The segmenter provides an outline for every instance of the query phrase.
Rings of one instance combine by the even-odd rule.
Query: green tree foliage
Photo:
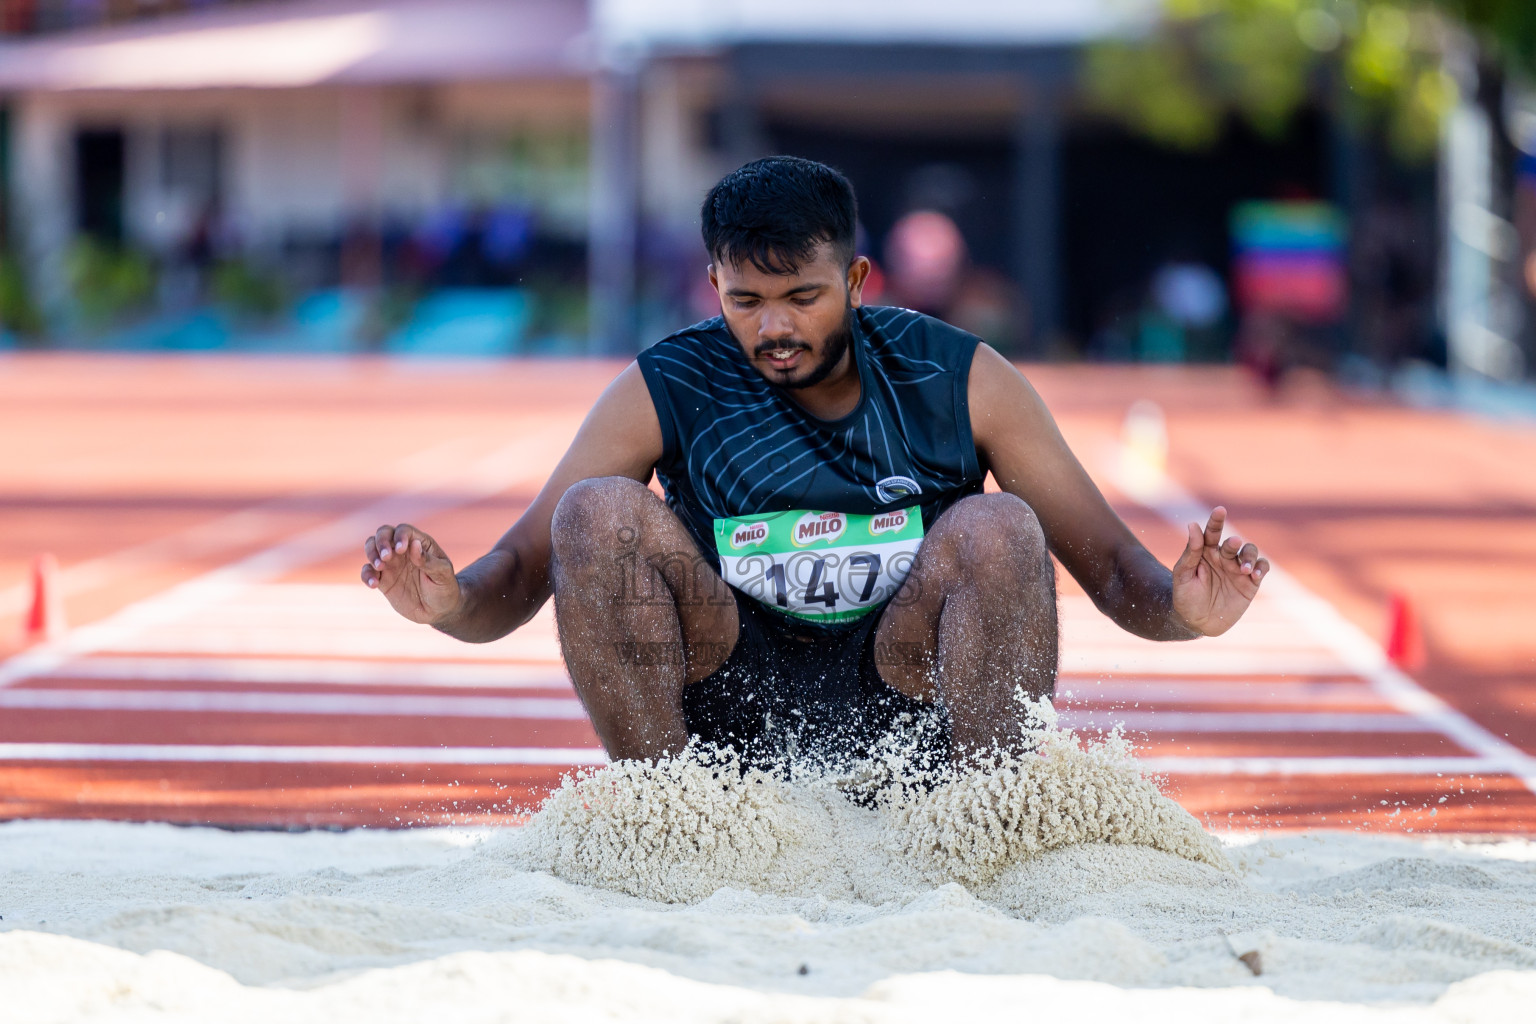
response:
[[[66,268],[70,284],[84,322],[91,327],[102,327],[147,307],[154,294],[155,282],[154,268],[146,257],[134,251],[105,244],[82,236],[71,245],[66,257]]]
[[[1505,60],[1515,69],[1528,75],[1536,74],[1536,3],[1531,0],[1436,0],[1437,5],[1475,31],[1483,43]]]
[[[0,250],[0,329],[9,330],[26,339],[30,340],[40,336],[43,330],[42,318],[32,299],[26,275],[20,262],[4,250]]]
[[[1090,47],[1085,66],[1087,90],[1094,103],[1152,138],[1182,148],[1201,148],[1215,142],[1226,118],[1236,114],[1269,138],[1283,134],[1296,110],[1312,97],[1331,99],[1347,119],[1381,124],[1401,154],[1421,158],[1433,152],[1441,117],[1456,99],[1455,84],[1441,68],[1448,24],[1441,6],[1426,0],[1163,0],[1162,16],[1144,37],[1109,40]],[[1459,0],[1468,4],[1495,0]]]
[[[275,274],[266,272],[246,261],[238,259],[227,259],[219,263],[212,271],[210,285],[213,298],[237,317],[259,321],[274,318],[285,306],[285,297],[281,282]]]

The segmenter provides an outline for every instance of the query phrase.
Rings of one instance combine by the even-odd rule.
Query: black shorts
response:
[[[945,764],[949,758],[949,728],[941,707],[907,697],[883,682],[875,661],[875,634],[884,608],[848,623],[830,626],[804,622],[769,609],[733,589],[740,627],[737,641],[727,660],[709,676],[684,688],[682,702],[688,733],[705,742],[736,748],[747,763],[771,768],[788,760],[816,762],[835,769],[868,756],[884,737],[893,737],[898,749],[909,751],[919,764]]]

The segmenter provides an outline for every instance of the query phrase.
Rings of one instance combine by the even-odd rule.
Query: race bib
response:
[[[869,613],[894,595],[909,571],[924,537],[920,507],[874,515],[854,515],[837,512],[793,511],[714,520],[716,548],[725,582],[768,606],[796,617],[823,622],[847,621]]]

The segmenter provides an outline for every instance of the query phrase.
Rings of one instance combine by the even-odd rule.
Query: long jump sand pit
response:
[[[922,775],[894,758],[840,773],[767,774],[719,757],[695,756],[648,769],[625,763],[570,778],[522,828],[287,833],[247,832],[103,822],[14,822],[0,826],[0,985],[6,1021],[130,1020],[311,1021],[921,1021],[971,1019],[1518,1021],[1536,1004],[1536,842],[1518,839],[1481,843],[1358,834],[1210,835],[1141,773],[1118,741],[1088,742],[1052,729],[1034,753],[959,775]]]

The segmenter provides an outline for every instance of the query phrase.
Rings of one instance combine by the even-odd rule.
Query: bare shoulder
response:
[[[647,479],[651,470],[662,456],[663,442],[661,427],[651,395],[637,361],[632,361],[609,385],[600,396],[585,419],[567,456],[585,475],[624,475]]]
[[[967,393],[973,436],[978,447],[986,449],[1003,434],[1015,436],[1021,428],[1049,423],[1050,417],[1040,397],[1022,372],[987,343],[979,343],[970,368],[967,386]]]
[[[657,418],[653,402],[638,360],[631,361],[605,389],[594,408],[607,406],[617,413],[627,415],[637,419],[647,419],[656,422]]]

